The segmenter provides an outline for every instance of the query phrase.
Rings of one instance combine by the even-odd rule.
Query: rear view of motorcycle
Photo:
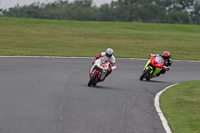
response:
[[[169,67],[163,66],[164,61],[162,57],[158,55],[154,55],[156,56],[151,56],[149,60],[147,62],[143,70],[143,72],[141,76],[140,77],[141,82],[144,78],[147,80],[149,80],[157,76],[155,75],[158,74],[161,70],[162,69],[166,71],[170,68],[167,68]]]
[[[91,85],[95,85],[94,86],[99,82],[103,82],[105,78],[107,73],[108,73],[108,71],[110,68],[110,62],[106,62],[102,61],[102,57],[98,59],[97,59],[92,66],[89,72],[89,75],[90,79],[88,83],[89,88]]]

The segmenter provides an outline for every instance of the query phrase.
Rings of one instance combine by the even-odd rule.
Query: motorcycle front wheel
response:
[[[144,78],[145,77],[150,73],[151,69],[152,68],[148,68],[141,76],[140,78],[141,82]]]
[[[97,71],[96,73],[95,71],[94,73],[90,79],[88,83],[89,88],[90,87],[96,79],[96,78],[98,75]]]

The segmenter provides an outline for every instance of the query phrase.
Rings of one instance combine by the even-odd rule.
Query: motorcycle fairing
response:
[[[144,70],[148,70],[146,69],[151,68],[150,74],[153,75],[155,75],[159,73],[161,69],[160,68],[156,68],[151,65],[150,64],[151,60],[148,60],[145,66]]]
[[[107,70],[109,69],[110,62],[106,62],[102,61],[102,58],[100,58],[96,60],[91,68],[91,71],[90,69],[89,74],[90,78],[96,70],[97,73],[99,73],[99,75],[97,79],[98,79],[97,82],[103,81],[106,74],[107,74]]]

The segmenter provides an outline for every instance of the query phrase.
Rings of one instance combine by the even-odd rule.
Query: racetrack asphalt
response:
[[[55,58],[33,57],[0,57],[0,133],[166,133],[154,105],[154,99],[156,94],[167,86],[184,81],[196,80],[200,80],[199,71],[200,62],[174,61],[169,72],[157,78],[152,79],[152,81],[140,81],[139,78],[142,74],[142,70],[147,60],[131,59],[117,59],[117,69],[108,76],[104,82],[100,83],[95,87],[88,87],[87,84],[89,80],[89,71],[91,67],[91,58]]]

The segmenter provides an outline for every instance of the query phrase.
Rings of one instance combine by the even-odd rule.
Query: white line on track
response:
[[[173,86],[177,85],[178,84],[175,84],[171,85],[167,87],[161,91],[157,93],[155,99],[154,100],[154,104],[157,112],[160,117],[160,118],[162,122],[162,124],[164,128],[166,131],[166,133],[172,133],[172,132],[164,115],[163,116],[163,112],[161,110],[159,100],[161,94],[168,89]]]
[[[88,59],[93,57],[66,57],[52,56],[0,56],[1,59],[1,57],[8,58],[12,57],[11,58],[13,57],[14,58],[19,58],[17,57],[24,58],[28,58],[26,57],[35,58],[83,58]],[[123,59],[138,60],[147,60],[149,59],[135,58],[116,58],[119,59]],[[174,61],[178,61],[193,62],[200,62],[200,61],[196,61],[190,60],[192,61],[188,60],[172,60]]]

